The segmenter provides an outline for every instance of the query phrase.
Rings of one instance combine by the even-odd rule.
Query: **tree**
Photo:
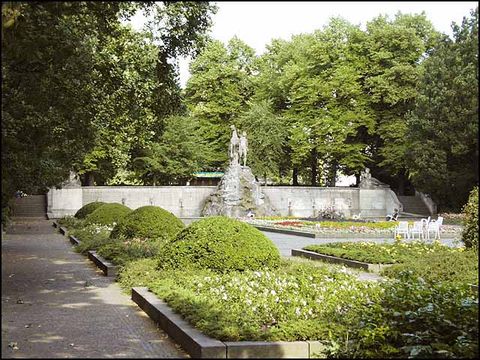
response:
[[[367,66],[364,83],[364,90],[370,99],[370,106],[374,114],[376,125],[375,135],[370,138],[372,158],[371,167],[374,175],[384,179],[388,178],[388,183],[396,180],[397,184],[392,184],[403,195],[406,179],[407,181],[407,153],[405,115],[413,108],[417,94],[417,86],[421,72],[420,64],[424,57],[429,54],[436,43],[439,35],[434,29],[431,23],[426,18],[424,13],[417,15],[407,15],[398,13],[392,22],[385,16],[380,16],[367,23],[367,27],[364,51]]]
[[[238,116],[247,108],[247,103],[253,92],[253,87],[251,77],[254,70],[254,50],[234,36],[229,42],[226,48],[220,41],[215,40],[211,41],[200,55],[190,65],[191,76],[187,84],[185,92],[185,100],[190,113],[200,123],[202,138],[212,147],[211,158],[207,159],[206,168],[212,169],[224,167],[228,161],[228,144],[230,136],[230,127]]]
[[[166,119],[165,124],[165,129],[159,141],[151,143],[145,148],[138,152],[138,156],[133,159],[133,167],[145,185],[163,185],[184,184],[192,175],[196,171],[200,171],[207,155],[209,149],[199,136],[199,127],[197,122],[193,118],[185,116],[173,116]]]
[[[248,143],[247,163],[252,169],[254,174],[262,175],[265,180],[269,177],[277,179],[281,179],[281,160],[283,156],[283,150],[287,140],[288,132],[283,118],[273,113],[270,102],[264,100],[257,103],[250,103],[248,110],[241,115],[237,121],[238,129],[247,133]]]
[[[439,45],[422,64],[423,74],[421,78],[415,106],[408,117],[406,133],[408,146],[407,157],[408,170],[415,186],[422,191],[429,193],[441,208],[458,211],[467,200],[469,191],[478,181],[478,8],[470,13],[470,17],[465,17],[461,25],[453,25],[453,40],[445,35]]]
[[[89,104],[92,98],[92,87],[90,77],[93,61],[92,42],[102,43],[106,35],[112,33],[113,25],[121,14],[129,15],[130,5],[123,3],[58,3],[33,2],[24,4],[2,3],[2,19],[7,20],[2,26],[2,144],[2,179],[3,199],[8,199],[17,188],[29,193],[42,192],[66,179],[73,164],[81,159],[93,144],[94,128],[91,122],[92,113]]]

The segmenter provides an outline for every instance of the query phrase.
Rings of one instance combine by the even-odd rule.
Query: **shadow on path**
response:
[[[51,221],[33,218],[15,220],[7,230],[7,234],[2,234],[2,358],[57,358],[61,357],[94,358],[114,358],[118,357],[139,358],[184,358],[189,356],[162,331],[130,300],[129,296],[122,293],[119,286],[111,279],[106,277],[84,256],[74,252],[67,238],[55,232]]]

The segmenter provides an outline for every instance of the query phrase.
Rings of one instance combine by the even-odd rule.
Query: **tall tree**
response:
[[[212,157],[207,160],[206,167],[210,169],[221,168],[227,164],[228,158],[227,150],[230,133],[230,126],[241,113],[246,110],[248,101],[253,94],[252,75],[254,68],[254,50],[239,39],[234,36],[225,47],[219,40],[212,40],[201,54],[190,65],[191,76],[187,84],[185,92],[185,98],[190,114],[200,122],[203,139],[210,144],[212,149]]]
[[[417,188],[430,194],[441,208],[459,211],[461,207],[467,200],[469,192],[478,181],[478,65],[478,8],[471,12],[470,16],[464,18],[461,25],[453,24],[453,39],[445,36],[432,55],[422,63],[423,70],[415,106],[409,115],[407,124],[408,168],[411,178]]]
[[[407,129],[405,115],[413,108],[417,94],[417,86],[421,72],[419,64],[432,49],[438,39],[439,33],[435,31],[432,25],[424,14],[411,15],[398,13],[392,21],[386,16],[380,16],[367,23],[366,39],[364,48],[367,66],[364,84],[365,92],[369,95],[371,107],[374,113],[376,123],[375,136],[371,137],[372,171],[376,176],[389,178],[390,182],[397,179],[397,183],[391,183],[402,195],[407,177],[407,159],[406,155],[407,147],[405,138]]]

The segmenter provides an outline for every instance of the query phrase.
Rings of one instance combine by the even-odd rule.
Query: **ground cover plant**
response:
[[[381,275],[396,278],[402,278],[402,273],[406,271],[412,272],[415,276],[420,277],[429,283],[435,283],[439,282],[450,283],[454,283],[460,285],[478,284],[478,252],[471,250],[464,250],[464,248],[458,248],[458,251],[451,251],[447,249],[438,248],[433,252],[424,253],[420,256],[413,256],[404,258],[402,263],[395,264],[382,270]]]
[[[158,264],[160,268],[188,268],[193,267],[210,269],[221,272],[237,270],[272,268],[276,267],[280,259],[279,251],[272,241],[257,229],[250,225],[240,221],[222,216],[215,216],[202,219],[193,223],[181,232],[173,239],[165,244],[160,251]]]
[[[463,207],[464,221],[463,219],[464,229],[462,235],[462,240],[467,248],[472,248],[478,251],[478,239],[479,235],[478,214],[478,187],[475,187],[471,192],[467,204]]]
[[[84,225],[84,221],[75,217],[71,216],[65,216],[57,220],[57,223],[61,226],[68,228],[69,230],[78,229],[82,228]]]
[[[386,357],[478,357],[478,296],[465,287],[448,285],[441,282],[429,284],[411,272],[405,272],[397,279],[375,282],[359,281],[343,267],[341,271],[311,261],[301,263],[283,259],[277,269],[235,271],[220,273],[205,269],[180,269],[158,270],[154,259],[144,259],[132,262],[120,272],[119,281],[123,289],[130,290],[132,286],[146,286],[154,293],[194,326],[209,336],[225,341],[274,341],[319,340],[326,346],[325,355],[332,357]]]
[[[401,242],[398,241],[392,244],[384,243],[379,244],[372,242],[337,242],[318,245],[308,245],[302,249],[322,254],[329,255],[352,260],[375,264],[389,264],[402,263],[411,259],[415,259],[420,258],[430,253],[439,252],[444,255],[461,251],[464,249],[458,248],[451,248],[436,242],[429,244],[421,241]]]

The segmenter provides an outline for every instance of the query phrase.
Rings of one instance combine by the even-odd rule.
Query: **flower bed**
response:
[[[150,258],[126,262],[120,271],[118,280],[124,290],[130,292],[132,287],[145,286],[166,303],[177,313],[205,334],[222,341],[292,341],[315,340],[323,342],[326,356],[333,357],[436,357],[478,357],[478,293],[474,293],[466,286],[439,281],[428,283],[410,271],[401,271],[395,279],[378,282],[360,281],[345,268],[333,268],[317,262],[282,260],[278,269],[232,271],[221,274],[208,269],[158,269],[158,259]],[[423,245],[426,252],[418,251],[419,256],[426,256],[434,245]],[[410,244],[397,244],[398,248],[406,251]]]
[[[252,225],[269,227],[277,229],[283,229],[294,230],[318,234],[349,234],[366,235],[370,234],[383,235],[389,237],[393,235],[394,228],[398,225],[398,222],[389,222],[385,221],[371,222],[347,221],[311,221],[294,218],[273,218],[248,219],[243,220]],[[442,225],[441,230],[441,234],[458,237],[461,234],[462,226],[458,225]]]
[[[372,242],[338,242],[321,245],[310,245],[303,248],[305,250],[327,255],[374,264],[389,264],[402,263],[410,259],[416,258],[420,258],[429,253],[437,252],[441,252],[445,254],[458,252],[464,250],[461,248],[452,248],[442,245],[437,242],[429,244],[419,241],[413,241],[411,242],[397,242],[393,244],[380,244]]]

